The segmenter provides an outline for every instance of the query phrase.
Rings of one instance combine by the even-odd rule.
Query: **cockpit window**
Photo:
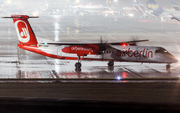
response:
[[[168,51],[164,49],[158,49],[160,50],[156,50],[155,53],[168,53]]]

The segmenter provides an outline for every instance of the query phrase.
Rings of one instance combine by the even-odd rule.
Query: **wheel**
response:
[[[76,68],[81,68],[81,63],[77,62],[75,65]]]
[[[114,66],[114,62],[112,61],[111,60],[108,64],[108,66]]]
[[[75,71],[81,71],[81,68],[75,68]]]
[[[170,70],[171,65],[170,67],[170,65],[166,65],[166,70]]]

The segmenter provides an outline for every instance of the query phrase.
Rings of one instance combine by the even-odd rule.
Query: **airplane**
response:
[[[163,8],[154,1],[156,0],[149,0],[147,1],[148,9],[149,10],[153,10],[153,14],[156,16],[161,17],[169,17],[169,14],[174,14],[172,15],[180,16],[180,13],[177,11],[167,10],[161,9]]]
[[[176,11],[180,11],[180,7],[173,1],[171,1],[173,9]]]
[[[144,12],[148,11],[147,10],[145,6],[139,1],[138,0],[138,5],[140,9]]]
[[[143,15],[145,13],[143,11],[136,2],[133,2],[133,7],[136,12]]]
[[[138,3],[139,7],[144,14],[145,15],[153,16],[153,10],[151,8],[150,10],[146,9],[146,8],[139,0]]]
[[[65,42],[58,42],[47,40],[46,41],[48,42],[40,42],[34,33],[28,21],[29,18],[39,18],[37,17],[33,17],[25,15],[11,15],[11,17],[1,17],[4,18],[12,18],[15,25],[15,27],[17,34],[19,42],[18,47],[25,50],[29,51],[49,57],[57,59],[70,60],[75,60],[79,61],[75,64],[75,70],[77,71],[81,71],[81,66],[82,68],[81,62],[82,60],[99,61],[109,61],[108,66],[114,66],[114,61],[121,62],[129,62],[150,63],[163,63],[167,64],[166,67],[167,70],[170,70],[170,64],[175,63],[179,62],[178,61],[174,56],[165,49],[163,47],[143,46],[137,46],[136,42],[141,42],[150,41],[148,40],[140,40],[124,41],[114,42],[108,43],[108,41],[104,42],[101,37],[99,42],[94,43],[90,43]]]
[[[139,15],[144,16],[142,17],[153,16],[152,12],[153,14],[153,11],[151,10],[147,10],[145,6],[139,1],[137,2],[139,3],[133,2],[133,7]]]
[[[112,10],[111,9],[110,7],[112,2],[111,0],[107,0],[105,4],[107,5],[105,6],[94,6],[88,5],[90,6],[80,6],[82,5],[76,6],[71,6],[71,8],[73,8],[77,10],[79,12],[92,13],[100,13],[104,11],[114,11]]]

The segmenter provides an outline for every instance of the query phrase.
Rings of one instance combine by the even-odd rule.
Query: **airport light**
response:
[[[135,15],[131,13],[131,14],[128,15],[131,17],[133,17]]]
[[[8,3],[11,3],[11,0],[8,0]]]
[[[79,3],[81,1],[77,0],[76,1],[76,3]]]
[[[121,80],[121,76],[119,74],[116,78],[117,80]]]
[[[118,0],[114,0],[114,2],[118,2]]]

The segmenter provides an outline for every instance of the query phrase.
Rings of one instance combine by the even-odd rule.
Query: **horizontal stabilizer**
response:
[[[23,19],[24,17],[24,19],[35,18],[39,18],[39,16],[33,16],[21,15],[14,15],[11,17],[1,17],[4,18],[19,18]]]
[[[178,5],[173,1],[170,2],[174,5]]]

